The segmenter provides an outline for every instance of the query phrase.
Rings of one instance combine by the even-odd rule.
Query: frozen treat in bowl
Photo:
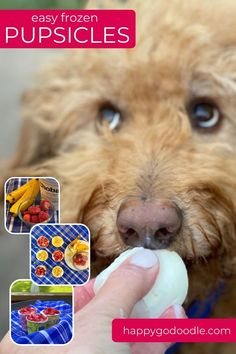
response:
[[[47,328],[49,328],[59,323],[60,319],[60,311],[54,308],[50,307],[51,308],[47,308],[41,311],[42,314],[48,317],[48,321]]]
[[[27,319],[26,319],[28,315],[33,314],[37,313],[36,312],[36,308],[29,306],[28,307],[24,307],[19,309],[18,312],[20,322],[21,326],[24,331],[27,331]]]
[[[27,319],[27,324],[28,334],[29,334],[42,330],[47,329],[48,319],[48,317],[41,313],[39,314],[34,313],[29,315],[28,315],[26,319]]]

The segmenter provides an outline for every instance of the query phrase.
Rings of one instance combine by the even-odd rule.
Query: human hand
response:
[[[88,336],[96,338],[96,343],[90,343],[91,349],[87,353],[105,354],[113,352],[115,354],[122,353],[126,354],[130,353],[135,354],[163,354],[170,345],[167,343],[134,343],[128,344],[111,342],[111,323],[114,318],[123,318],[128,317],[137,301],[145,295],[151,288],[158,274],[158,261],[155,254],[149,250],[142,250],[126,260],[117,270],[112,273],[99,293],[95,297],[93,289],[94,279],[84,286],[75,288],[75,308],[77,325],[84,321],[84,340],[86,343],[86,336],[89,343]],[[170,307],[160,318],[186,318],[184,310],[180,305]],[[98,347],[102,344],[102,347]]]
[[[78,352],[85,354],[163,354],[170,344],[164,343],[116,343],[112,341],[111,325],[113,318],[125,318],[129,316],[134,306],[151,288],[158,274],[158,260],[153,252],[147,249],[143,249],[136,253],[125,261],[121,266],[110,275],[104,286],[100,289],[99,293],[95,296],[93,290],[94,279],[82,287],[76,287],[74,295],[75,301],[75,314],[74,318],[75,332],[74,339],[70,344],[60,347],[40,347],[40,354],[50,354],[55,352],[58,354],[75,354]],[[21,347],[14,344],[10,341],[7,335],[1,344],[4,351],[13,354],[36,354],[38,347]],[[182,318],[186,317],[182,306],[175,306],[170,308],[160,317],[165,318]]]

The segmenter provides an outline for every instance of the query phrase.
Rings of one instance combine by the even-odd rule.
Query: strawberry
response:
[[[47,308],[42,311],[44,315],[48,315],[52,316],[55,315],[60,314],[60,311],[54,308]]]
[[[42,211],[47,211],[52,207],[51,203],[47,200],[42,200],[40,204],[40,207]]]
[[[28,208],[28,213],[32,215],[36,215],[40,213],[41,210],[39,206],[33,205]]]
[[[48,319],[48,317],[42,314],[31,314],[27,316],[27,320],[34,322],[46,322]]]
[[[50,216],[49,216],[48,212],[42,211],[41,211],[38,216],[39,220],[39,222],[43,222],[49,219]]]
[[[39,216],[37,215],[31,215],[31,222],[34,223],[39,223]]]
[[[31,221],[31,215],[29,213],[25,213],[23,217],[24,221],[29,222]]]

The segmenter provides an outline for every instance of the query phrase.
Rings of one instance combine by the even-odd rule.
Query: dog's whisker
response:
[[[196,262],[197,258],[195,247],[194,242],[194,235],[192,231],[191,230],[190,239],[190,240],[192,251],[194,262]]]
[[[208,263],[208,258],[207,257],[202,255],[203,256],[198,257],[206,264]]]
[[[206,232],[203,227],[199,224],[195,224],[195,227],[199,230],[206,240],[213,250],[215,248],[214,244],[211,242]]]
[[[222,235],[221,230],[217,222],[215,217],[213,216],[211,212],[209,212],[202,204],[201,208],[204,210],[205,218],[207,218],[207,222],[212,225],[213,225],[213,226],[217,232],[215,236],[218,236],[220,244],[221,243],[222,243],[223,236]]]

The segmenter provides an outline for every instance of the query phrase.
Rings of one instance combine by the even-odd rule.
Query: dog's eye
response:
[[[217,106],[211,103],[207,102],[196,102],[198,103],[194,103],[190,109],[190,112],[189,112],[192,123],[194,127],[199,128],[208,129],[216,127],[219,123],[221,119],[221,114]]]
[[[98,126],[101,127],[107,127],[110,129],[109,130],[113,131],[119,128],[121,123],[121,113],[115,108],[111,106],[105,106],[100,109],[98,116]]]

